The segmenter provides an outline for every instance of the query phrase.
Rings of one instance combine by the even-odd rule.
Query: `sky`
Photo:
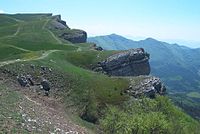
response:
[[[89,36],[105,35],[114,33],[133,39],[143,39],[149,37],[164,41],[167,41],[171,43],[181,43],[184,45],[192,47],[200,47],[200,0],[0,0],[0,13],[47,13],[60,14],[62,15],[62,19],[66,21],[70,28],[77,28],[85,30]]]

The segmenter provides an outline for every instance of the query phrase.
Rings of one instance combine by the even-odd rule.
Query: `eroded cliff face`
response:
[[[150,73],[149,56],[150,55],[143,50],[145,49],[139,48],[137,49],[133,49],[118,53],[109,57],[104,61],[100,62],[98,65],[98,69],[102,69],[107,74],[113,76],[134,76],[145,75],[149,75]]]
[[[144,95],[145,96],[152,98],[154,98],[156,94],[164,95],[166,91],[165,87],[159,78],[152,76],[148,76],[150,73],[150,66],[149,61],[150,55],[146,52],[145,52],[143,48],[140,48],[136,49],[132,49],[115,54],[109,57],[105,60],[101,62],[100,61],[95,69],[95,71],[102,72],[110,76],[130,76],[130,84],[129,88],[125,90],[125,94],[126,93],[136,98]]]
[[[87,40],[87,33],[85,31],[77,29],[70,29],[68,25],[67,25],[65,21],[62,20],[60,15],[55,15],[57,16],[52,16],[51,20],[49,20],[48,29],[54,33],[57,37],[64,41],[68,41],[72,43],[85,43]]]

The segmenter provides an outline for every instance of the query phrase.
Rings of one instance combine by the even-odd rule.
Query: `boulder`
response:
[[[43,79],[41,83],[42,89],[46,90],[44,91],[49,91],[50,90],[50,86],[49,82],[45,79]]]
[[[19,75],[18,77],[17,75],[17,80],[22,87],[30,86],[34,86],[34,82],[32,76],[30,75],[25,75],[27,76],[23,75]]]
[[[97,68],[102,67],[103,71],[107,74],[111,76],[134,76],[145,75],[149,75],[150,73],[149,56],[150,55],[143,50],[145,49],[139,48],[137,49],[132,49],[115,54],[109,57],[105,60],[101,62],[96,66]]]
[[[28,85],[28,81],[25,76],[21,75],[22,76],[17,76],[17,80],[22,87],[24,87]]]

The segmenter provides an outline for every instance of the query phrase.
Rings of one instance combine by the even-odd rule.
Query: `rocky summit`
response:
[[[114,76],[135,76],[144,75],[148,75],[150,74],[149,55],[147,52],[145,52],[143,48],[139,48],[137,49],[132,49],[115,54],[109,57],[105,60],[99,63],[95,69],[95,70],[100,71],[98,70],[103,70],[106,74]]]

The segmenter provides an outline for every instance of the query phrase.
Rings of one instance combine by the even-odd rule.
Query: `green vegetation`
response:
[[[140,134],[153,133],[153,134],[162,133],[190,133],[192,132],[197,133],[198,122],[193,119],[182,112],[179,108],[175,107],[167,97],[158,97],[154,100],[145,98],[137,100],[133,100],[130,96],[124,94],[124,90],[128,88],[130,78],[126,78],[110,77],[106,75],[92,71],[91,68],[100,61],[113,54],[119,51],[95,51],[90,49],[92,44],[88,43],[73,44],[69,42],[59,43],[55,36],[52,34],[59,34],[54,31],[48,31],[46,28],[46,24],[48,24],[49,14],[24,14],[22,15],[19,14],[15,15],[0,15],[0,19],[2,22],[0,25],[0,62],[5,62],[11,60],[17,61],[3,67],[16,74],[22,74],[25,72],[30,72],[30,64],[41,66],[47,66],[53,70],[51,77],[55,77],[57,83],[61,79],[66,83],[62,90],[56,91],[52,91],[52,94],[61,98],[60,102],[64,105],[67,111],[73,111],[73,115],[76,120],[87,126],[87,128],[99,127],[106,133],[118,133],[123,134],[136,133]],[[0,86],[0,133],[25,133],[27,132],[21,129],[21,122],[23,122],[17,108],[21,98],[20,93],[7,88],[4,86]],[[134,77],[131,82],[139,83],[143,77]],[[33,77],[38,77],[39,71],[35,73]],[[80,121],[81,117],[85,121]],[[91,124],[87,122],[96,123],[91,125]],[[176,79],[181,79],[181,77],[177,77]],[[27,60],[28,61],[20,62],[23,60]],[[54,73],[63,75],[55,75]],[[23,68],[20,67],[23,63]],[[21,59],[19,61],[15,59]]]
[[[9,57],[13,57],[15,59],[16,59],[16,55],[21,54],[26,52],[24,51],[11,46],[1,46],[0,44],[0,61],[7,60],[8,60]],[[11,59],[13,58],[9,58]]]
[[[187,94],[188,97],[197,98],[199,98],[200,100],[200,93],[196,92],[191,92]]]
[[[119,104],[123,102],[123,101],[127,99],[127,97],[121,94],[122,91],[127,88],[128,82],[129,81],[118,78],[111,78],[105,75],[93,72],[76,66],[72,64],[67,60],[69,55],[73,53],[71,52],[63,51],[59,51],[51,54],[46,58],[42,60],[31,62],[34,64],[40,65],[40,64],[49,66],[55,69],[60,72],[65,73],[70,77],[66,78],[70,81],[70,87],[67,89],[71,89],[70,96],[67,93],[70,91],[63,91],[63,98],[65,98],[65,102],[67,106],[68,103],[70,98],[76,105],[80,106],[79,111],[83,115],[87,114],[87,120],[92,121],[98,118],[99,116],[98,112],[103,105],[108,104]],[[77,60],[75,56],[76,63],[77,62],[82,63],[82,59]],[[51,60],[56,62],[56,64],[53,64],[49,62]],[[72,56],[70,60],[73,60]]]
[[[0,27],[0,37],[4,37],[11,36],[15,34],[18,28],[18,25],[11,25],[13,26]]]
[[[98,62],[103,60],[107,57],[117,52],[115,51],[79,51],[75,52],[68,52],[66,55],[67,60],[71,63],[77,66],[79,66],[85,68],[91,68],[93,64],[94,65],[98,63]]]
[[[174,106],[168,98],[159,96],[154,100],[144,98],[141,100],[135,100],[130,103],[130,102],[121,108],[115,107],[109,107],[106,113],[104,118],[101,121],[101,125],[104,131],[109,134],[128,134],[132,133],[137,134],[187,134],[198,134],[199,132],[199,123],[184,113],[178,108]]]
[[[0,28],[4,27],[7,26],[5,27],[11,26],[17,23],[18,22],[14,19],[6,15],[0,14]]]
[[[9,89],[1,84],[0,89],[0,133],[28,133],[28,132],[21,128],[21,123],[23,122],[22,117],[19,112],[18,107],[19,109],[18,103],[20,102],[21,96],[20,94],[15,91],[14,91],[11,89]]]
[[[198,66],[200,65],[200,49],[193,49],[175,44],[171,44],[153,39],[152,38],[148,38],[144,40],[138,41],[133,41],[125,38],[115,34],[111,34],[113,35],[100,36],[88,38],[88,42],[93,42],[107,50],[122,50],[134,48],[138,48],[143,47],[150,55],[151,74],[159,77],[164,82],[167,87],[169,93],[177,94],[174,96],[180,95],[183,101],[190,101],[191,99],[187,94],[191,92],[199,92],[200,88],[199,83],[200,79],[199,70]],[[191,103],[196,103],[196,106],[191,109],[200,109],[199,100],[194,98]],[[184,104],[185,111],[189,111],[187,109],[193,105],[188,105],[187,108]],[[193,110],[188,114],[193,115]],[[198,115],[200,119],[200,112],[198,112]],[[177,97],[173,97],[173,99],[177,99]],[[179,99],[173,101],[179,101]],[[185,94],[184,97],[182,94]],[[195,112],[200,111],[198,110]],[[187,104],[189,103],[184,103]]]

